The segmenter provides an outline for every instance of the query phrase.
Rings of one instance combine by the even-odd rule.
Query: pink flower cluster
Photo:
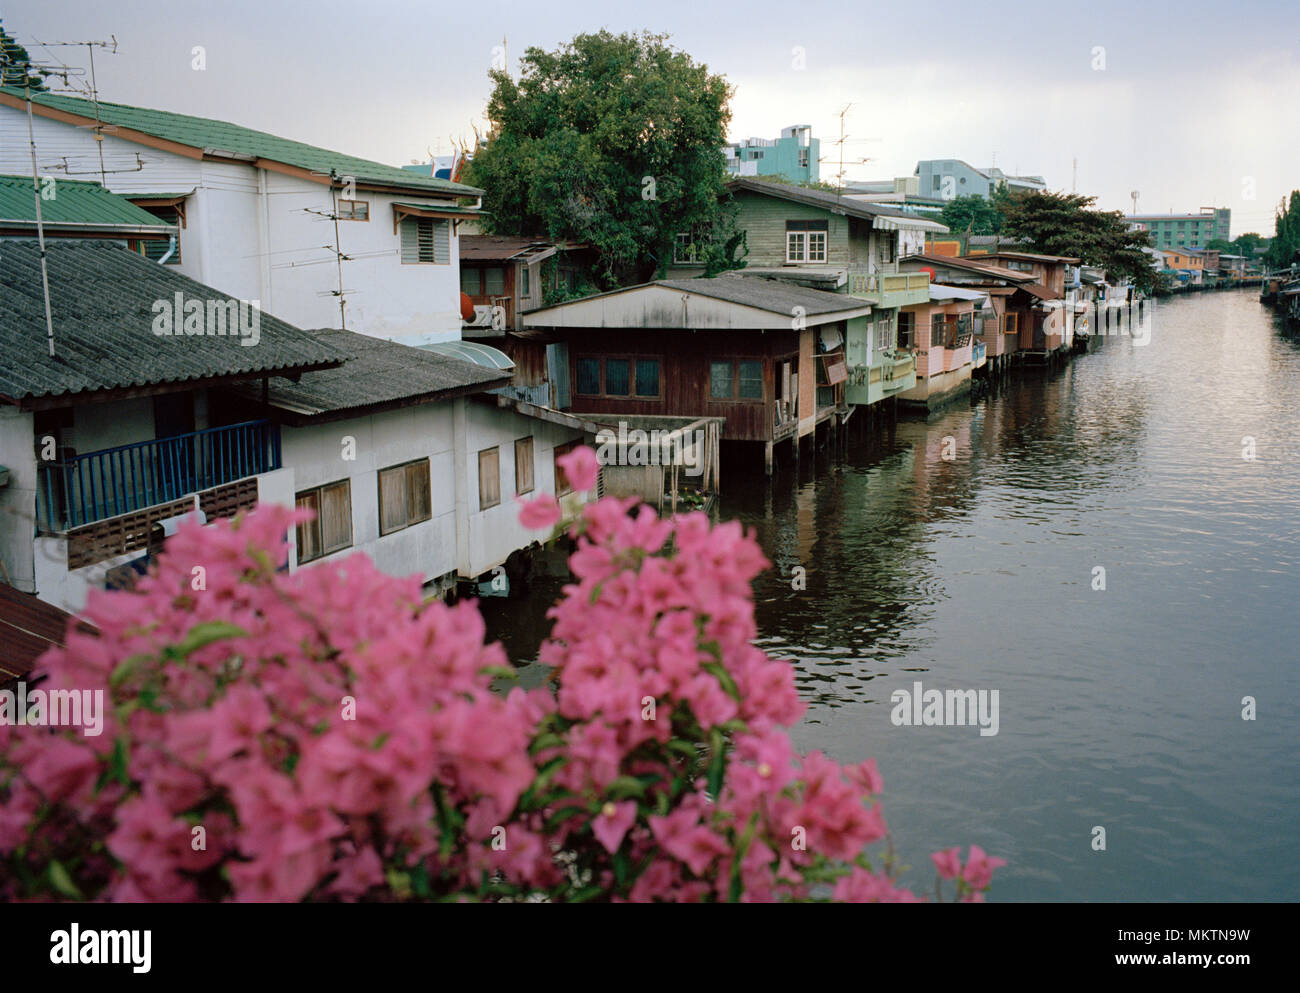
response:
[[[714,526],[700,513],[665,521],[633,501],[606,499],[589,505],[574,530],[573,583],[552,611],[554,629],[540,656],[553,670],[554,688],[501,692],[494,683],[511,672],[499,644],[484,645],[484,625],[474,605],[422,604],[418,580],[386,577],[361,554],[288,574],[286,536],[299,515],[269,506],[232,522],[183,527],[136,591],[95,593],[83,614],[96,633],[75,630],[39,664],[48,689],[102,689],[110,704],[101,737],[84,737],[76,730],[0,726],[0,899],[227,900],[403,900],[448,897],[649,900],[914,900],[893,878],[889,858],[873,866],[864,849],[886,837],[874,761],[844,768],[819,753],[796,756],[786,730],[802,713],[790,666],[756,649],[750,582],[766,564],[754,540],[733,523]],[[941,876],[961,879],[963,898],[980,898],[1000,861],[974,847],[964,868],[954,850],[933,856]],[[595,455],[579,448],[563,466],[575,490],[595,486]],[[528,527],[553,527],[552,508],[534,501],[520,512]]]

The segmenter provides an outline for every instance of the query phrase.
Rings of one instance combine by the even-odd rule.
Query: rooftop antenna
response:
[[[22,67],[24,71],[24,96],[26,108],[38,244],[38,252],[41,269],[42,289],[48,351],[51,358],[56,356],[49,285],[47,255],[45,246],[39,173],[34,136],[31,84],[33,71],[43,78],[60,75],[67,83],[67,76],[76,74],[78,70],[74,67],[36,63],[32,63],[29,59],[21,63],[11,58],[0,49],[0,66],[11,67]]]
[[[110,41],[34,42],[44,48],[57,47],[86,47],[89,55],[90,73],[90,96],[93,104],[95,120],[94,132],[100,167],[101,183],[106,189],[106,175],[103,152],[103,138],[104,126],[100,118],[95,75],[94,54],[95,47],[111,49],[110,54],[115,54],[117,50],[115,35],[110,35]]]

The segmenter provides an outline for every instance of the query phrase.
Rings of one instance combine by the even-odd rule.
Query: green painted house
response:
[[[777,279],[817,289],[847,294],[870,302],[872,313],[847,322],[844,350],[848,373],[844,397],[849,404],[868,405],[915,387],[915,354],[906,328],[900,329],[899,308],[929,301],[928,275],[899,272],[899,257],[923,249],[926,233],[948,233],[943,224],[855,197],[746,177],[729,181],[727,189],[738,210],[737,225],[746,232],[746,275]],[[685,251],[676,256],[670,272],[683,277],[698,269]]]

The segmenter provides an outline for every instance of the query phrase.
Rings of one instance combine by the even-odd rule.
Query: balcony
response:
[[[41,531],[58,535],[97,522],[174,503],[185,497],[281,468],[279,425],[262,419],[248,422],[151,440],[88,453],[40,466],[38,497]]]
[[[887,269],[868,271],[866,267],[850,267],[848,274],[848,294],[872,300],[876,306],[887,309],[929,302],[929,275],[925,273],[908,273],[892,272]]]
[[[915,385],[915,376],[916,366],[915,357],[910,351],[898,350],[889,350],[883,353],[881,376],[883,394],[887,396],[911,388]]]

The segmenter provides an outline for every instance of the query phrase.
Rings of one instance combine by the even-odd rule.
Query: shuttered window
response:
[[[478,472],[480,503],[480,510],[486,510],[499,504],[501,499],[499,447],[495,447],[478,452]]]
[[[430,218],[408,218],[403,219],[400,224],[401,248],[401,263],[406,264],[428,263],[447,264],[450,260],[450,238],[448,221]]]
[[[430,461],[426,458],[381,470],[378,475],[380,525],[380,535],[388,534],[431,518]]]
[[[558,498],[573,492],[573,488],[558,460],[563,456],[566,455],[580,445],[580,441],[575,440],[555,447],[553,454],[555,461],[554,469],[555,477],[555,493]]]
[[[297,528],[298,562],[302,564],[351,546],[352,534],[350,480],[343,480],[295,494],[297,508],[311,510],[317,515],[313,520],[300,523]]]
[[[532,437],[516,440],[514,444],[516,493],[523,494],[531,492],[534,488],[534,441]]]

